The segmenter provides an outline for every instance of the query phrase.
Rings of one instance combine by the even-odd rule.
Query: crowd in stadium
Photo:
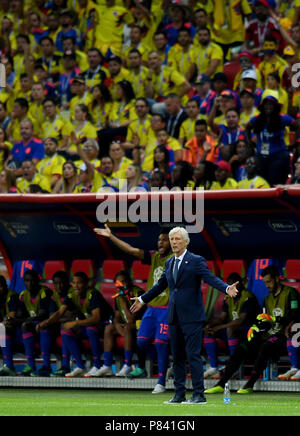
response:
[[[299,91],[298,71],[300,55],[300,5],[295,1],[260,0],[235,2],[223,0],[191,0],[187,2],[163,0],[77,0],[2,0],[0,7],[0,39],[1,61],[6,68],[7,85],[0,92],[0,193],[84,193],[102,190],[125,191],[165,187],[178,189],[203,187],[207,189],[265,188],[288,184],[298,184],[300,176]]]

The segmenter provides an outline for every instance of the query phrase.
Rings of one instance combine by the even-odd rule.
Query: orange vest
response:
[[[197,139],[198,138],[194,137],[186,143],[184,147],[183,156],[183,160],[187,161],[194,167],[199,163],[204,153],[203,147],[198,147]],[[213,163],[216,162],[218,154],[216,144],[216,139],[208,135],[206,135],[205,141],[211,145],[211,151],[207,155],[205,160],[209,161]]]

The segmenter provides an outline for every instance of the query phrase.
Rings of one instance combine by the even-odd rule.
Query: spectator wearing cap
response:
[[[74,77],[79,75],[80,71],[77,65],[76,58],[76,54],[71,51],[66,51],[63,56],[62,62],[63,68],[63,72],[59,75],[58,93],[60,97],[60,103],[65,109],[69,107],[69,103],[72,97],[71,90],[71,84]]]
[[[183,156],[183,160],[188,162],[194,167],[200,162],[208,161],[214,163],[217,159],[218,153],[217,148],[217,144],[216,140],[213,136],[208,133],[207,124],[205,120],[197,120],[195,124],[195,134],[193,138],[185,143],[184,147]]]
[[[199,45],[195,46],[194,45],[194,49],[192,59],[192,64],[190,72],[190,78],[197,74],[201,74],[202,73],[209,77],[213,77],[217,72],[222,72],[223,68],[223,52],[220,46],[211,40],[211,31],[207,28],[199,28],[196,38],[198,38]]]
[[[248,140],[251,140],[251,133],[253,132],[256,138],[256,147],[257,153],[260,163],[260,175],[267,180],[270,185],[285,184],[289,171],[289,164],[290,160],[284,137],[286,127],[295,128],[295,122],[293,118],[288,115],[281,115],[281,105],[273,95],[265,96],[259,107],[260,114],[250,120],[246,130]]]
[[[261,74],[259,70],[255,67],[255,59],[253,55],[248,51],[244,50],[245,51],[240,52],[238,56],[239,61],[241,68],[241,69],[236,75],[234,79],[233,88],[235,91],[239,92],[242,88],[241,77],[244,71],[251,70],[255,71],[256,75],[256,84],[260,89],[261,87]]]
[[[212,130],[217,129],[216,125],[223,124],[227,124],[226,117],[226,111],[231,108],[236,108],[237,106],[235,95],[233,91],[227,89],[222,91],[220,95],[215,98],[213,105],[208,117],[208,124]]]
[[[211,81],[209,77],[203,74],[197,76],[195,81],[194,86],[196,93],[192,98],[192,100],[196,100],[198,103],[201,115],[208,115],[212,108],[215,96],[217,92],[211,89]]]
[[[74,121],[74,115],[75,107],[80,104],[85,104],[83,105],[89,106],[91,103],[93,99],[92,95],[88,90],[85,83],[84,79],[80,76],[76,76],[72,79],[71,86],[71,93],[75,96],[71,98],[69,107],[70,113],[70,119]]]
[[[164,28],[168,41],[171,46],[175,45],[178,39],[180,29],[185,28],[189,29],[192,40],[196,34],[196,30],[190,21],[191,13],[192,12],[189,7],[179,0],[173,0],[168,8],[167,13],[171,20],[171,23],[167,24]]]
[[[258,107],[260,103],[263,90],[257,87],[257,72],[252,69],[248,70],[244,70],[246,71],[242,72],[241,79],[241,90],[245,88],[250,90],[254,93],[255,97],[254,106]]]
[[[277,53],[278,49],[278,45],[276,39],[273,37],[266,37],[263,46],[263,60],[259,63],[258,68],[261,73],[262,77],[262,84],[265,89],[267,86],[267,78],[270,73],[276,72],[279,76],[281,85],[285,85],[287,78],[287,74],[286,70],[288,66],[287,62]]]
[[[179,134],[179,141],[182,146],[188,141],[192,139],[194,137],[195,129],[195,124],[198,119],[206,119],[208,118],[204,115],[200,115],[200,110],[199,106],[198,101],[194,99],[190,99],[187,104],[186,107],[186,111],[188,118],[181,124]]]
[[[246,172],[247,176],[246,178],[238,182],[238,189],[265,189],[270,188],[270,186],[268,182],[263,178],[259,175],[259,167],[260,163],[258,158],[255,156],[251,156],[246,160],[245,167]]]
[[[60,12],[59,20],[61,27],[61,31],[57,35],[56,41],[55,42],[55,46],[58,51],[63,53],[63,39],[67,37],[72,37],[74,40],[77,47],[81,46],[81,42],[79,32],[76,28],[73,27],[75,23],[76,19],[76,11],[69,9],[65,9]]]
[[[259,114],[259,112],[257,108],[256,108],[254,104],[255,100],[255,95],[251,89],[245,88],[241,91],[240,96],[242,107],[242,109],[240,115],[240,124],[243,129],[246,129],[246,127],[250,119],[255,116]]]
[[[210,189],[211,190],[232,189],[237,189],[238,184],[237,183],[231,176],[230,178],[231,171],[231,167],[230,165],[227,161],[221,160],[216,164],[218,166],[217,167],[215,171],[215,176],[216,180],[212,182]]]
[[[269,9],[275,9],[275,0],[255,0],[254,4],[254,8],[255,18],[250,21],[246,29],[246,35],[244,44],[242,49],[248,50],[252,55],[256,56],[260,56],[262,51],[264,42],[267,37],[271,36],[275,38],[280,47],[282,43],[282,38],[279,31],[278,26],[276,22],[269,14]]]
[[[287,74],[289,78],[290,84],[292,80],[292,78],[295,73],[292,68],[294,64],[299,63],[299,59],[296,52],[295,48],[291,45],[289,45],[285,47],[283,51],[283,57],[287,63],[288,65],[286,69]]]

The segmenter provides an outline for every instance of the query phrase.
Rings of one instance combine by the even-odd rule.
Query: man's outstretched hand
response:
[[[95,228],[94,231],[97,235],[105,237],[110,238],[112,233],[111,232],[111,231],[107,224],[105,224],[105,229],[103,229]]]
[[[139,311],[143,306],[143,305],[138,299],[138,297],[134,297],[130,299],[135,301],[131,307],[130,306],[130,311],[131,313],[135,313]]]
[[[238,292],[237,285],[240,283],[238,282],[235,283],[229,286],[228,291],[227,289],[227,294],[231,297],[236,297],[239,291]]]

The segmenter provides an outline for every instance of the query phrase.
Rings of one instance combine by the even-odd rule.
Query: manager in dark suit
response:
[[[159,281],[146,293],[136,299],[131,308],[133,313],[139,310],[143,304],[146,304],[161,293],[169,286],[170,292],[168,311],[169,332],[171,349],[173,356],[173,361],[175,396],[166,403],[171,404],[175,403],[196,404],[205,404],[202,360],[200,355],[205,314],[201,291],[201,279],[214,288],[233,297],[237,295],[238,291],[236,287],[238,282],[230,286],[212,274],[208,268],[204,258],[190,253],[187,249],[189,242],[189,236],[185,228],[177,227],[170,231],[169,235],[171,247],[175,255],[166,261],[165,270]],[[190,366],[193,389],[193,395],[187,402],[185,397],[186,365],[185,367],[186,356]]]

